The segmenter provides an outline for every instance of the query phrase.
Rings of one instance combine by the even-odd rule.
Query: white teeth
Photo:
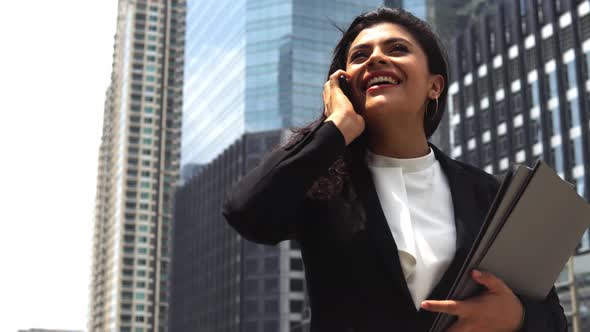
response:
[[[378,76],[380,77],[375,77],[370,80],[367,85],[367,87],[371,87],[371,86],[381,82],[388,82],[392,84],[399,84],[399,81],[396,80],[389,76]]]

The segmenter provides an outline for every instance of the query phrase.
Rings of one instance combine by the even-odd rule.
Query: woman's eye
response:
[[[365,53],[360,51],[358,52],[356,52],[352,54],[350,58],[352,62],[353,61],[357,59],[365,56]]]
[[[394,44],[391,49],[394,52],[404,52],[404,53],[408,51],[408,49],[405,45],[401,44]]]

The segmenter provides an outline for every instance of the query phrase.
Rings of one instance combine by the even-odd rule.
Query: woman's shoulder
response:
[[[465,162],[457,160],[452,160],[461,166],[463,170],[471,176],[475,177],[487,183],[498,185],[503,178],[503,176],[491,174],[480,168]]]
[[[444,164],[446,164],[444,168],[445,168],[449,171],[459,172],[465,175],[476,182],[496,188],[499,187],[502,177],[497,176],[489,173],[482,169],[463,161],[452,158],[445,153],[440,150],[435,146],[431,144],[431,148],[432,147],[438,160]]]

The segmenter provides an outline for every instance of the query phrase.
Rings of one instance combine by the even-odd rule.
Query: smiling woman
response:
[[[355,18],[335,49],[327,81],[323,89],[324,109],[318,120],[297,131],[289,142],[271,153],[260,165],[245,176],[228,195],[223,212],[229,223],[245,238],[259,243],[274,244],[287,239],[298,241],[301,247],[312,314],[311,331],[424,331],[431,325],[436,312],[446,312],[459,317],[449,331],[564,331],[568,327],[554,288],[544,300],[534,300],[516,294],[501,280],[489,273],[474,270],[473,279],[485,287],[480,294],[464,301],[444,301],[499,187],[496,178],[474,167],[451,159],[427,141],[436,129],[444,111],[448,77],[446,56],[437,37],[425,22],[402,10],[380,8]],[[342,76],[346,77],[347,95],[343,93],[339,81]]]

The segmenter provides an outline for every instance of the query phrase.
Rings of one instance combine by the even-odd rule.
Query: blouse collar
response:
[[[433,150],[429,147],[429,153],[425,156],[414,158],[406,158],[402,159],[389,157],[384,156],[375,154],[368,149],[366,158],[368,166],[372,167],[395,168],[400,168],[406,172],[415,172],[427,169],[435,163],[435,156]]]

